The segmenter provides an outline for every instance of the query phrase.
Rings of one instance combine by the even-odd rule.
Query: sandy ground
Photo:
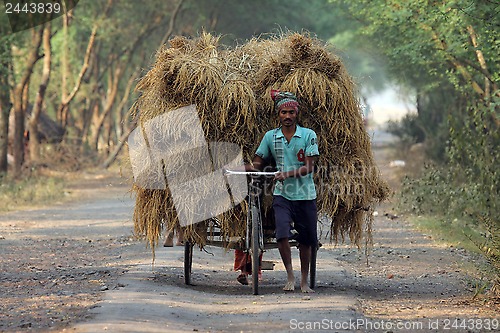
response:
[[[477,259],[461,249],[438,244],[429,236],[416,231],[401,216],[393,219],[383,216],[387,212],[393,213],[390,203],[380,207],[375,221],[374,246],[367,265],[365,255],[347,245],[334,246],[326,241],[318,253],[316,294],[281,291],[286,276],[276,249],[265,253],[264,260],[276,262],[275,270],[263,272],[259,295],[254,296],[250,286],[241,286],[235,279],[237,274],[232,271],[233,253],[207,246],[207,251],[195,251],[193,258],[193,287],[183,284],[183,247],[158,248],[153,267],[151,252],[142,240],[134,239],[132,221],[133,201],[123,180],[112,173],[83,174],[68,190],[73,200],[34,210],[7,213],[0,216],[0,331],[5,332],[187,332],[261,332],[266,330],[274,332],[306,331],[359,332],[488,332],[500,318],[498,304],[470,301],[475,291],[463,264]],[[294,265],[298,272],[298,255],[294,249]],[[382,172],[393,172],[382,162]]]

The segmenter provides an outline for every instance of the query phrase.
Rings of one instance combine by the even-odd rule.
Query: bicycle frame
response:
[[[254,295],[258,295],[258,272],[260,264],[260,255],[264,250],[264,242],[261,209],[260,195],[262,182],[259,176],[275,176],[276,172],[245,172],[225,170],[224,175],[250,175],[251,177],[250,181],[248,184],[248,196],[249,198],[248,205],[245,244],[245,250],[251,254],[252,260],[252,286]]]
[[[264,245],[260,198],[260,193],[262,182],[259,176],[264,176],[273,177],[278,173],[276,172],[243,171],[224,170],[224,175],[246,175],[251,176],[250,182],[248,184],[248,192],[249,200],[248,204],[247,221],[245,244],[245,248],[247,251],[251,249],[251,244],[253,225],[257,224],[256,230],[258,233],[259,249],[264,252]]]
[[[260,262],[260,253],[269,248],[276,248],[275,246],[271,247],[268,246],[277,244],[264,243],[262,219],[260,207],[261,207],[260,192],[262,180],[259,176],[275,176],[276,172],[250,172],[223,170],[225,177],[233,174],[242,175],[247,175],[252,176],[248,185],[248,191],[249,201],[247,216],[247,225],[245,246],[245,250],[251,253],[252,257],[252,271],[254,272],[252,278],[252,289],[254,295],[258,295],[258,288],[259,282],[258,277],[258,273]],[[191,285],[191,276],[193,247],[194,243],[186,239],[184,253],[184,280],[186,285]],[[310,287],[314,290],[316,281],[316,259],[317,251],[321,244],[318,244],[318,246],[312,249],[310,268]],[[221,243],[213,246],[224,246],[222,241]]]
[[[247,216],[246,239],[245,246],[248,251],[251,247],[251,234],[253,234],[254,228],[253,229],[255,223],[257,225],[256,229],[258,233],[259,247],[262,252],[264,250],[263,233],[262,222],[260,197],[261,183],[260,179],[257,179],[252,177],[252,178],[248,185],[249,199]]]

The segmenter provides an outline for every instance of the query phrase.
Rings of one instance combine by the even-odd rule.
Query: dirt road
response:
[[[225,253],[219,248],[206,248],[209,253],[195,251],[193,259],[193,287],[183,284],[183,247],[158,248],[154,268],[150,251],[143,241],[134,239],[132,221],[133,200],[128,193],[128,186],[114,174],[89,173],[68,190],[76,200],[30,211],[13,212],[0,216],[0,289],[2,301],[0,305],[0,331],[131,332],[256,332],[321,331],[346,332],[487,332],[487,325],[492,328],[499,316],[497,309],[469,301],[474,291],[470,278],[464,273],[462,263],[476,259],[463,250],[438,244],[431,237],[415,231],[402,217],[390,219],[383,214],[390,211],[390,203],[379,208],[375,223],[374,247],[367,266],[364,254],[346,245],[335,246],[326,242],[318,254],[317,288],[315,294],[307,295],[281,291],[286,276],[276,249],[265,252],[265,259],[276,262],[274,271],[264,271],[260,296],[252,296],[251,287],[239,285],[232,270],[232,252]],[[294,265],[298,272],[298,257],[294,252]]]

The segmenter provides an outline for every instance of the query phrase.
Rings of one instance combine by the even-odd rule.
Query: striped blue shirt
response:
[[[272,157],[276,162],[277,170],[285,172],[297,169],[305,165],[305,156],[318,156],[319,154],[316,134],[313,130],[297,125],[295,133],[289,143],[286,139],[280,127],[266,132],[255,154],[265,160],[268,160]],[[289,200],[311,200],[316,198],[316,191],[313,179],[313,174],[312,172],[304,176],[300,177],[287,178],[282,182],[277,182],[274,189],[274,195],[279,195]]]

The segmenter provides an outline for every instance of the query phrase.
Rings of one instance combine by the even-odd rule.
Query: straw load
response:
[[[390,190],[380,176],[372,155],[369,137],[364,127],[355,85],[341,61],[319,40],[306,34],[292,33],[266,39],[256,38],[234,48],[223,48],[219,43],[219,37],[204,33],[195,38],[176,37],[158,50],[155,63],[135,88],[141,93],[134,107],[139,112],[141,132],[146,136],[145,129],[160,116],[172,114],[174,110],[191,105],[195,106],[203,137],[212,149],[219,142],[232,143],[241,148],[243,162],[251,161],[258,144],[266,131],[279,125],[269,93],[271,88],[295,93],[300,104],[299,123],[317,132],[320,153],[315,178],[317,188],[319,213],[330,218],[331,241],[344,240],[346,236],[359,247],[363,239],[367,244],[371,241],[372,205],[387,198]],[[133,187],[136,197],[134,220],[136,233],[145,236],[154,251],[164,228],[171,230],[179,223],[179,214],[190,209],[180,207],[174,200],[172,181],[167,181],[165,187],[154,188],[137,182]],[[175,155],[179,157],[162,159],[162,172],[166,179],[172,179],[166,170],[175,170],[175,176],[186,181],[217,170],[231,163],[239,153],[231,148],[220,148],[218,154],[209,157],[210,163],[204,163],[206,151],[202,145]],[[246,206],[244,201],[229,210],[221,211],[218,217],[222,224],[222,232],[227,237],[244,235]],[[209,234],[206,222],[189,224],[184,235],[202,248]],[[170,132],[168,141],[174,141],[185,124],[177,124],[175,117],[157,126],[156,130],[163,133]],[[204,185],[188,191],[206,194],[208,201],[215,196]],[[266,214],[270,209],[271,195],[268,191],[264,199]]]

